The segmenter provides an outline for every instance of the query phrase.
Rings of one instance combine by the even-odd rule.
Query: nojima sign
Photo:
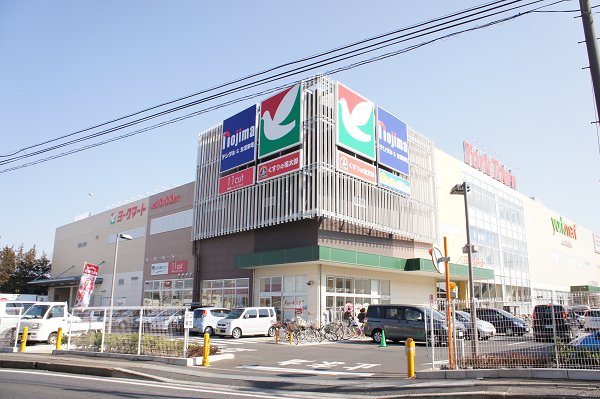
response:
[[[255,161],[255,136],[257,116],[257,107],[254,105],[245,110],[223,121],[222,151],[221,153],[220,172],[224,172],[245,164]]]

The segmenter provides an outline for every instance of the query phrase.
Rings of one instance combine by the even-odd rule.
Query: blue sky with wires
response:
[[[214,110],[210,108],[319,73],[338,71],[333,77],[392,112],[433,141],[439,149],[462,159],[462,143],[465,138],[509,167],[517,177],[519,191],[536,198],[563,217],[600,233],[600,214],[595,207],[600,195],[599,151],[592,91],[585,48],[581,21],[574,12],[534,12],[486,27],[481,26],[540,7],[539,11],[568,11],[578,9],[578,1],[477,1],[417,3],[382,1],[372,6],[359,1],[329,2],[307,1],[293,3],[274,1],[251,2],[145,1],[104,1],[86,2],[57,0],[53,2],[0,2],[0,156],[41,143],[296,60],[484,4],[489,5],[471,18],[488,17],[467,23],[464,14],[455,17],[458,26],[414,38],[349,59],[305,69],[301,73],[209,101],[206,95],[222,93],[221,89],[140,115],[145,116],[196,100],[207,101],[132,126],[46,152],[49,146],[66,143],[66,139],[31,148],[17,154],[28,158],[0,157],[1,206],[0,245],[34,245],[51,255],[55,229],[87,211],[97,213],[160,190],[193,181],[198,134],[257,100],[246,99]],[[68,151],[79,152],[24,168],[6,170]],[[114,123],[71,136],[76,139],[118,125]],[[348,69],[352,64],[386,54],[390,56]],[[477,27],[483,28],[453,36],[446,35]],[[186,117],[155,129],[151,126]],[[244,80],[227,88],[243,88]],[[357,46],[346,50],[355,55]],[[130,137],[115,139],[139,131]]]

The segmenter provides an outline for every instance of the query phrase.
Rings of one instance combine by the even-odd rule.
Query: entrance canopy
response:
[[[43,279],[31,281],[27,283],[28,285],[39,286],[55,287],[70,286],[78,286],[81,278],[80,274],[77,276],[70,276],[57,278]],[[102,284],[103,278],[97,277],[95,281],[96,285]]]

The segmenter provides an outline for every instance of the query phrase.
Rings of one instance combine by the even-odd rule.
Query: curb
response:
[[[0,360],[0,368],[39,370],[72,374],[79,374],[103,377],[126,378],[131,379],[157,381],[162,380],[151,375],[120,368],[104,367],[89,366],[50,362],[46,362],[22,360]]]
[[[589,381],[600,381],[600,374],[597,370],[579,369],[566,369],[544,368],[529,369],[517,368],[508,368],[506,369],[480,369],[458,370],[438,370],[420,371],[416,372],[416,379],[423,379],[431,380],[440,379],[452,380],[469,379],[484,379],[482,378],[495,379],[509,378],[518,379],[539,379]]]

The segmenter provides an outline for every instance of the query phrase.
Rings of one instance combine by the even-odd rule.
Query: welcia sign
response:
[[[249,163],[255,161],[255,145],[257,114],[257,106],[253,105],[245,110],[223,121],[222,148],[220,164],[220,171],[221,173]]]

